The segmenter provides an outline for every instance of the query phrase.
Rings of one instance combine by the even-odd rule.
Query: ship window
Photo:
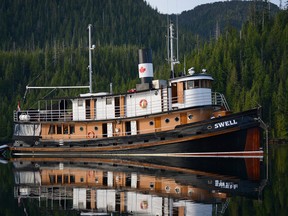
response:
[[[49,129],[48,134],[55,134],[55,126],[54,125],[50,125]]]
[[[55,182],[55,175],[49,175],[49,179],[51,184],[54,184]]]
[[[74,175],[70,175],[70,183],[75,183],[75,176]]]
[[[188,117],[189,120],[192,120],[193,116],[194,115],[189,114]]]
[[[150,126],[153,126],[154,124],[153,120],[152,122],[151,120],[149,123]]]
[[[200,80],[202,81],[198,81],[199,85],[199,87],[204,88],[211,88],[212,86],[211,85],[211,81],[209,80]]]
[[[67,183],[65,184],[69,183],[68,180],[69,180],[68,175],[64,175],[64,183]]]
[[[168,186],[165,187],[166,192],[170,192],[170,187]]]
[[[63,125],[63,130],[64,134],[68,134],[68,125]]]
[[[194,85],[193,86],[194,82],[195,81],[188,81],[187,84],[187,89],[192,89]]]
[[[203,86],[201,87],[206,88],[211,88],[212,86],[211,85],[211,81],[209,80],[203,80]]]
[[[194,88],[199,88],[200,86],[199,80],[195,80],[194,83]]]
[[[57,134],[62,134],[62,126],[61,125],[57,125]]]
[[[171,122],[170,121],[169,118],[166,118],[165,121],[167,123]]]
[[[109,97],[107,98],[106,99],[106,105],[111,105],[112,103],[112,99],[113,98]]]
[[[74,134],[75,132],[75,126],[73,125],[69,125],[70,129],[70,134]]]
[[[84,178],[82,176],[80,179],[80,182],[84,182]]]
[[[57,175],[57,182],[58,184],[62,184],[62,175]]]
[[[97,125],[96,127],[95,125],[94,130],[97,131],[98,129]]]
[[[83,131],[83,127],[81,125],[80,130],[81,131]]]
[[[78,107],[82,107],[83,105],[83,100],[78,100]]]
[[[180,120],[179,117],[175,117],[175,121],[178,122]]]

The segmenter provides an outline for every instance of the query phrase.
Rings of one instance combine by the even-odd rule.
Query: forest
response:
[[[79,90],[31,91],[25,94],[26,86],[81,85],[88,85],[88,38],[87,27],[90,22],[93,26],[92,33],[92,39],[96,46],[93,56],[93,91],[109,91],[109,84],[113,83],[113,92],[125,92],[139,82],[137,71],[137,49],[144,47],[150,47],[153,51],[154,77],[164,79],[170,77],[169,66],[165,60],[167,51],[166,45],[167,19],[175,20],[175,16],[169,16],[160,14],[143,0],[104,1],[96,0],[81,1],[77,0],[62,1],[56,0],[31,1],[13,0],[3,0],[0,9],[0,115],[0,143],[7,143],[11,141],[13,129],[13,112],[16,108],[19,100],[22,109],[37,108],[37,100],[58,95],[64,96],[80,94]],[[235,7],[235,1],[209,5],[215,9],[207,10],[208,4],[194,9],[199,15],[199,20],[192,19],[189,25],[187,11],[179,15],[179,39],[180,63],[175,70],[180,74],[184,67],[184,58],[186,68],[195,67],[197,72],[204,68],[215,78],[213,90],[224,94],[232,110],[236,112],[258,106],[262,106],[262,117],[269,127],[271,137],[288,138],[288,99],[287,95],[288,81],[288,11],[284,9],[279,10],[275,5],[271,7],[266,1],[248,2],[236,1],[241,7]],[[225,13],[211,24],[211,17],[206,14],[214,12],[220,6],[234,13]],[[208,34],[203,34],[195,28],[195,23],[201,24],[201,29],[207,29]],[[240,16],[235,25],[237,10],[250,11]],[[217,22],[221,23],[220,27],[216,28]],[[262,4],[259,8],[256,4]]]

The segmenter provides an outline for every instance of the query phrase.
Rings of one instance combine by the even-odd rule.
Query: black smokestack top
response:
[[[139,62],[138,67],[139,77],[141,80],[141,82],[142,84],[147,83],[150,85],[152,85],[153,73],[152,54],[152,50],[149,48],[145,48],[143,49],[139,49],[138,53],[139,55]]]
[[[139,49],[138,53],[139,55],[139,64],[144,63],[152,63],[152,50],[150,48],[146,48],[144,49]]]

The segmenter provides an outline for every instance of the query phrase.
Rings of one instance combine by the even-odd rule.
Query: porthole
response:
[[[95,125],[94,130],[97,131],[98,129],[97,125],[96,127]]]
[[[165,121],[167,123],[171,122],[170,121],[170,119],[166,118]]]
[[[175,191],[178,195],[180,193],[180,189],[181,188],[177,187],[176,186]]]
[[[83,127],[81,125],[80,130],[81,131],[83,131]]]
[[[170,192],[170,187],[168,186],[165,187],[166,192]]]
[[[179,117],[175,117],[175,121],[178,122],[180,120]]]
[[[192,114],[189,114],[188,117],[189,120],[192,120],[193,116]]]
[[[153,126],[154,124],[153,120],[152,122],[151,120],[149,123],[150,126]]]

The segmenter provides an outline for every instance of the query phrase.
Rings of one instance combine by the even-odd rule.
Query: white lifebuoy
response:
[[[143,107],[143,109],[147,107],[148,103],[146,99],[142,99],[139,104],[142,109]]]
[[[88,138],[95,138],[95,133],[93,131],[89,131],[87,135]]]

